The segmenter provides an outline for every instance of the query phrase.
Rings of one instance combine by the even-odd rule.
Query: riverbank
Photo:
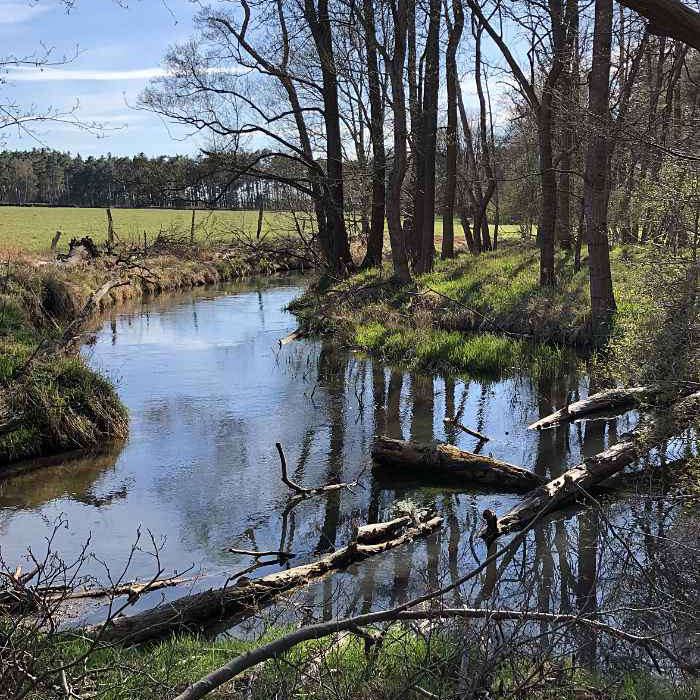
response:
[[[90,370],[73,348],[51,352],[47,350],[61,344],[65,331],[84,311],[94,292],[111,280],[119,280],[118,284],[101,297],[83,320],[88,323],[93,315],[114,305],[167,292],[226,282],[257,274],[269,274],[299,267],[297,259],[263,250],[256,253],[231,247],[207,248],[182,246],[172,251],[156,251],[123,260],[107,255],[70,265],[59,264],[54,260],[19,253],[7,258],[0,284],[0,467],[24,459],[50,455],[71,450],[97,447],[106,441],[125,438],[128,432],[128,416],[111,381]]]
[[[434,272],[416,277],[411,285],[396,287],[391,278],[390,267],[362,272],[325,289],[312,288],[290,306],[305,332],[333,336],[339,342],[393,362],[423,371],[498,377],[517,367],[538,373],[572,361],[574,351],[588,356],[600,345],[591,341],[587,266],[576,273],[572,254],[557,253],[557,276],[561,283],[555,289],[540,289],[539,284],[539,250],[524,243],[511,243],[477,257],[462,255],[452,260],[436,262]],[[633,258],[631,251],[620,249],[612,253],[618,302],[621,314],[628,314],[636,307],[634,271],[629,263]]]
[[[562,653],[545,656],[519,637],[519,653],[500,655],[486,643],[477,644],[469,627],[435,621],[422,627],[396,623],[384,629],[342,633],[298,645],[290,651],[247,672],[211,694],[216,698],[246,697],[256,699],[303,697],[312,700],[383,698],[446,698],[468,693],[468,697],[523,697],[540,700],[594,698],[622,700],[696,700],[700,687],[696,681],[662,678],[648,672],[609,669],[597,674],[574,660],[571,654]],[[97,691],[101,700],[142,699],[173,696],[235,657],[278,639],[290,629],[272,626],[255,642],[225,636],[215,642],[196,635],[176,636],[155,644],[123,648],[108,647],[89,653],[90,641],[59,635],[44,650],[48,669],[63,663],[71,669],[74,659],[90,655],[76,673],[69,671],[64,678],[78,696]],[[553,636],[566,638],[568,632],[556,629]],[[43,697],[40,687],[29,698]]]

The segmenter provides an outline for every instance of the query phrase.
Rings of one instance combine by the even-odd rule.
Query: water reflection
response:
[[[124,447],[0,484],[0,543],[5,561],[17,562],[26,546],[40,547],[48,521],[63,513],[70,525],[58,543],[67,556],[76,551],[89,534],[100,557],[115,567],[123,562],[138,524],[167,537],[161,564],[170,570],[191,566],[207,575],[200,585],[209,587],[248,563],[224,548],[288,549],[297,555],[291,564],[299,564],[346,542],[355,522],[383,520],[398,499],[436,508],[445,518],[444,531],[348,570],[299,593],[305,604],[319,607],[325,617],[348,610],[361,611],[401,602],[425,589],[456,579],[488,554],[477,536],[484,507],[502,511],[517,502],[518,496],[470,488],[450,489],[390,481],[372,473],[369,454],[375,434],[426,441],[438,439],[473,451],[478,441],[442,421],[451,416],[493,438],[480,450],[550,477],[613,443],[636,422],[632,413],[615,420],[592,420],[537,433],[526,431],[526,425],[588,392],[587,380],[568,368],[553,376],[517,376],[493,383],[406,373],[312,340],[280,346],[276,342],[294,329],[295,319],[281,309],[301,291],[296,280],[235,285],[224,294],[205,291],[158,300],[108,317],[88,353],[91,363],[114,378],[131,415],[131,436]],[[683,513],[681,504],[666,501],[662,490],[656,495],[605,502],[606,521],[628,526],[629,552],[612,536],[597,510],[571,508],[538,524],[518,548],[490,566],[481,577],[451,594],[453,602],[567,613],[617,609],[631,597],[646,605],[643,567],[659,559],[659,533],[672,530]],[[293,479],[308,486],[360,479],[362,488],[298,502],[281,482],[274,442],[284,444]],[[615,652],[593,637],[584,640],[586,664]],[[150,558],[136,556],[130,575],[145,576],[152,572]],[[548,643],[552,630],[545,623],[537,626],[543,645]],[[630,565],[631,551],[641,566]],[[658,622],[650,612],[647,626]]]

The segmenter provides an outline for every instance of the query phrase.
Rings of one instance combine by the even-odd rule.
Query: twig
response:
[[[436,600],[474,578],[505,553],[510,551],[520,545],[530,529],[546,511],[546,507],[540,510],[528,523],[526,527],[505,546],[486,558],[481,564],[450,584],[439,589],[417,597],[389,610],[370,613],[348,618],[337,619],[303,627],[285,635],[272,642],[241,654],[185,689],[175,700],[199,700],[226,682],[236,677],[245,670],[271,658],[276,657],[300,643],[305,641],[322,638],[334,633],[381,622],[398,619],[399,614],[431,600]],[[427,617],[433,614],[433,611],[418,611]]]
[[[266,556],[273,556],[286,559],[296,556],[292,553],[288,552],[269,550],[271,551],[259,551],[231,548],[226,548],[225,551],[236,554],[251,556],[257,559]]]
[[[351,487],[357,486],[358,481],[333,484],[315,488],[305,488],[290,480],[288,476],[286,459],[282,447],[280,443],[276,443],[276,447],[280,458],[282,474],[282,481],[291,489],[303,496],[310,496],[333,492],[345,489],[351,490]]]
[[[489,441],[490,438],[470,428],[465,426],[453,418],[445,418],[443,422],[447,425],[452,425],[473,436],[477,438],[482,442]]]

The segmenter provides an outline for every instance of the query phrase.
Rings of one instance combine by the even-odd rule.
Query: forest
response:
[[[35,205],[89,207],[168,208],[257,209],[261,201],[266,209],[285,210],[298,206],[299,195],[282,183],[264,183],[242,174],[233,184],[206,157],[176,156],[148,157],[142,154],[132,157],[116,157],[109,155],[100,158],[74,156],[45,149],[35,149],[31,151],[0,151],[0,204],[28,206]]]
[[[644,16],[607,0],[584,5],[572,2],[441,2],[327,3],[317,4],[242,3],[240,10],[202,9],[197,41],[175,47],[165,60],[170,74],[158,80],[141,95],[143,104],[166,119],[208,134],[222,163],[234,155],[243,161],[231,171],[288,184],[309,198],[317,222],[319,242],[329,270],[336,273],[353,266],[346,223],[346,211],[356,206],[347,171],[364,173],[366,251],[362,264],[375,265],[381,257],[385,218],[395,278],[403,281],[433,268],[435,213],[443,215],[442,258],[454,256],[454,218],[462,218],[470,251],[475,255],[494,246],[488,223],[500,219],[500,203],[508,189],[510,217],[537,225],[541,286],[556,286],[555,249],[580,251],[587,244],[593,322],[604,323],[615,306],[608,253],[611,233],[621,242],[659,243],[664,247],[687,246],[697,235],[698,59],[676,23],[656,20],[666,5],[684,8],[680,3],[632,3]],[[265,155],[242,156],[242,144],[256,138],[287,164],[286,172],[268,168]],[[475,109],[467,109],[464,86],[473,86]],[[227,69],[232,62],[246,70],[241,74]],[[253,97],[264,92],[269,98],[261,102]]]

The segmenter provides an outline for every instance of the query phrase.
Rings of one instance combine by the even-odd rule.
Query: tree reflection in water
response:
[[[493,438],[481,450],[549,477],[608,446],[635,423],[634,413],[611,420],[592,420],[533,433],[525,426],[587,391],[588,380],[570,369],[538,376],[516,375],[498,382],[422,376],[338,350],[325,342],[305,341],[275,348],[275,340],[294,329],[294,319],[280,309],[298,293],[298,286],[237,286],[232,297],[203,292],[178,300],[158,300],[142,311],[111,315],[97,337],[93,362],[121,380],[120,389],[132,416],[132,435],[124,450],[45,470],[0,484],[0,530],[5,558],[18,559],[24,546],[42,540],[42,517],[65,511],[77,540],[91,529],[107,562],[120,561],[120,544],[139,522],[168,537],[163,563],[181,569],[193,562],[209,574],[200,585],[210,587],[246,562],[224,551],[230,545],[289,550],[296,555],[290,567],[346,543],[354,525],[389,518],[393,503],[407,500],[436,510],[445,517],[443,532],[355,566],[297,594],[296,599],[324,617],[380,609],[457,579],[489,554],[477,535],[485,507],[501,512],[517,502],[519,496],[465,487],[447,489],[373,474],[369,453],[374,435],[425,441],[440,440],[474,451],[476,440],[442,421],[451,416]],[[698,529],[678,497],[669,497],[667,482],[647,478],[627,490],[597,494],[599,506],[571,508],[542,519],[518,547],[487,568],[477,579],[449,594],[448,604],[590,615],[625,628],[647,633],[675,627],[674,643],[691,657],[698,601]],[[632,663],[633,654],[621,641],[578,630],[579,660],[593,669],[602,662]],[[358,489],[300,501],[281,484],[274,442],[283,442],[294,480],[308,487],[362,478]],[[556,625],[537,622],[527,628],[541,648],[572,644]],[[672,461],[682,447],[672,442],[651,461]],[[136,562],[135,577],[147,572],[147,562]]]

